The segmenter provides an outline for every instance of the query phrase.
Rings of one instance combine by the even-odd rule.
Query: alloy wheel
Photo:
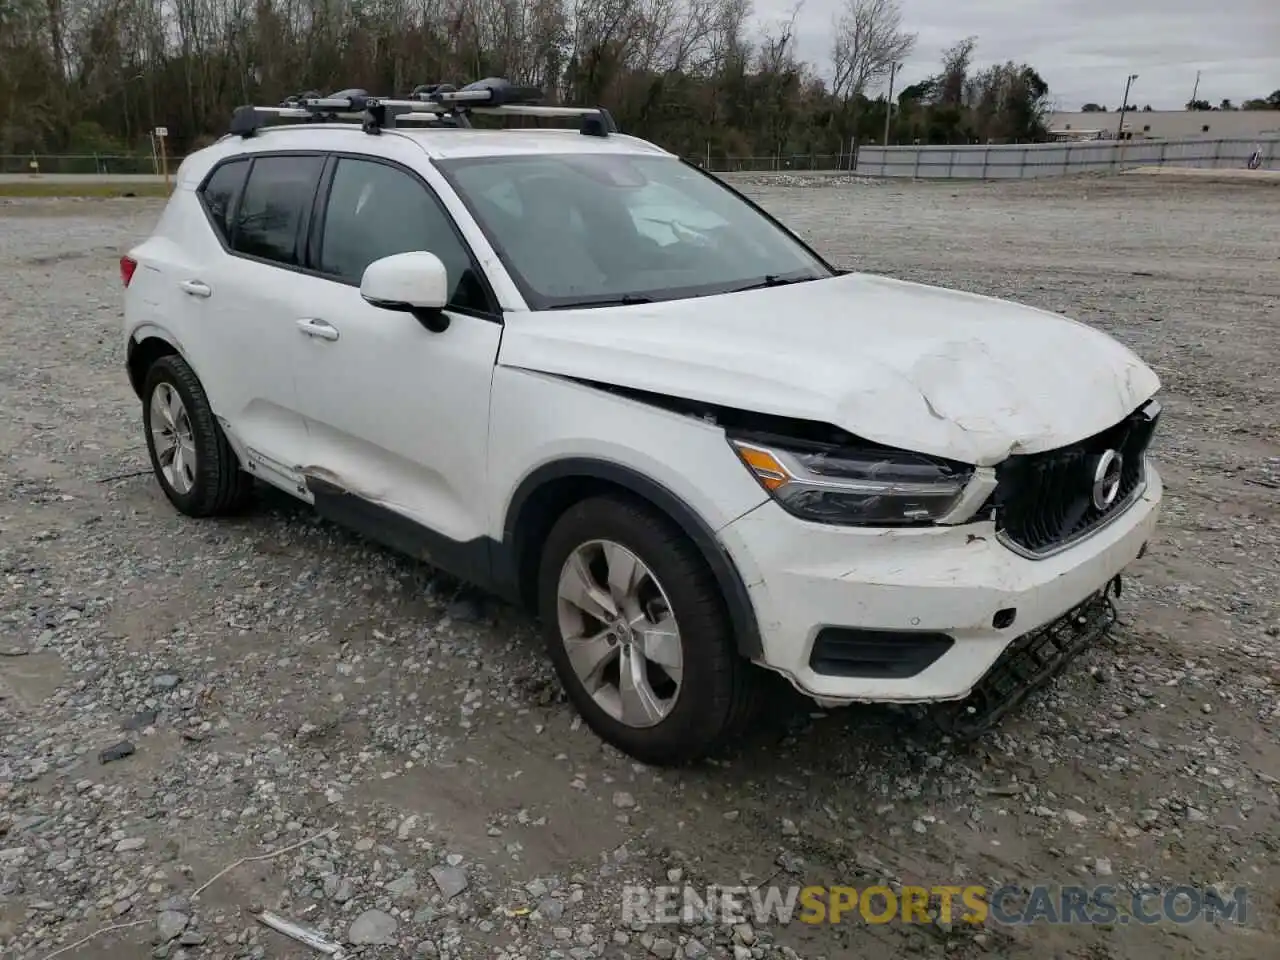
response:
[[[170,383],[160,382],[151,394],[150,409],[150,426],[155,455],[165,480],[178,495],[187,495],[196,483],[197,457],[192,425],[186,408],[177,390]]]
[[[562,568],[556,593],[560,634],[572,668],[588,694],[612,719],[634,728],[652,727],[668,717],[682,690],[683,652],[679,628],[664,590],[648,566],[626,547],[610,540],[594,540],[582,544],[569,555]]]

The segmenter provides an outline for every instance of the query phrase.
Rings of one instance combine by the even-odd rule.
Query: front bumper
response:
[[[1148,463],[1145,490],[1130,507],[1099,530],[1059,554],[1039,560],[1023,558],[999,542],[992,522],[920,529],[871,530],[825,526],[799,521],[769,501],[720,530],[720,537],[746,582],[760,629],[763,651],[759,663],[786,676],[799,690],[823,704],[877,701],[905,702],[964,699],[1013,640],[1059,618],[1105,586],[1141,553],[1156,527],[1163,490],[1160,474]],[[834,673],[829,658],[812,663],[816,639],[823,634],[822,652],[829,649],[830,628],[852,632],[854,639],[872,637],[882,652],[897,642],[916,651],[888,669]]]

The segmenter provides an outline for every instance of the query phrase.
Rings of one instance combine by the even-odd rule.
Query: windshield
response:
[[[749,287],[830,277],[833,271],[787,232],[715,180],[673,158],[614,154],[521,155],[436,161],[481,226],[532,309],[656,301],[710,295]]]

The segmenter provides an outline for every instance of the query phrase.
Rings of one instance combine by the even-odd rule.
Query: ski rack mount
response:
[[[235,108],[228,133],[248,139],[265,127],[286,123],[329,123],[358,122],[365,133],[373,135],[408,122],[448,128],[470,128],[469,115],[526,116],[548,118],[579,118],[581,135],[604,137],[619,131],[609,111],[603,107],[587,108],[542,105],[543,92],[536,88],[514,86],[504,78],[487,78],[466,85],[460,89],[446,83],[417,86],[405,100],[372,96],[362,89],[347,89],[327,96],[311,91],[289,97],[276,107],[247,105]]]

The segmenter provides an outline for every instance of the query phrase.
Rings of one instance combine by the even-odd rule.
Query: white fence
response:
[[[1244,169],[1255,149],[1262,148],[1264,170],[1280,169],[1280,138],[1260,139],[1199,139],[1156,141],[1098,141],[1040,144],[1004,144],[952,146],[862,146],[858,151],[856,172],[861,175],[916,178],[989,179],[1045,177],[1087,172],[1114,172],[1134,166],[1154,166]]]

